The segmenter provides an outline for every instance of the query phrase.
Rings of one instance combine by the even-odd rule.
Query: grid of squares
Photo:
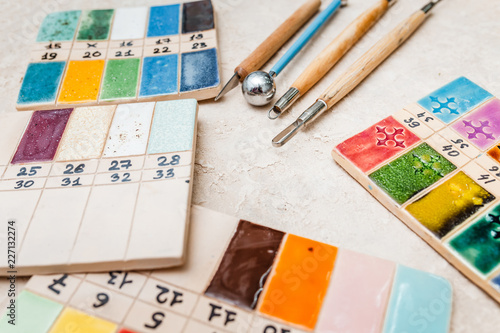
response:
[[[448,332],[451,313],[451,286],[445,279],[384,260],[342,249],[292,235],[193,206],[188,259],[185,266],[169,270],[140,273],[118,271],[96,274],[33,276],[18,299],[19,311],[40,312],[35,309],[40,306],[46,315],[34,325],[30,319],[19,322],[26,331],[55,333],[69,327],[77,328],[81,331],[106,333],[186,332],[190,333],[237,332],[267,333],[272,332],[323,332],[327,331],[416,332],[409,319],[414,317],[415,311],[432,306],[434,318],[427,326],[433,332]],[[0,321],[0,329],[4,328],[8,317],[4,316]]]
[[[182,98],[208,99],[214,97],[220,88],[220,81],[214,11],[210,0],[160,6],[96,10],[56,12],[48,15],[42,23],[19,94],[17,105],[18,110],[28,110],[70,106],[108,104],[127,102],[167,100]]]
[[[92,272],[113,269],[148,269],[179,265],[183,262],[190,203],[196,138],[197,100],[185,100],[48,110],[5,115],[0,125],[0,139],[4,144],[0,150],[0,215],[12,221],[16,230],[18,275],[24,275],[66,272]],[[7,262],[0,265],[0,275],[8,274]],[[0,233],[0,241],[7,241],[7,233]],[[169,235],[169,242],[165,242],[165,235]]]
[[[417,103],[409,106],[338,145],[332,152],[334,159],[383,204],[460,270],[495,299],[500,302],[500,201],[500,145],[500,101],[488,92],[466,78],[461,77],[423,98]]]

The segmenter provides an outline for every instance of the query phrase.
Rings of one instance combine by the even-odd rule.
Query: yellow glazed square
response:
[[[50,331],[50,333],[65,333],[69,332],[74,333],[85,333],[89,332],[96,333],[113,333],[116,329],[116,325],[112,323],[83,313],[75,310],[71,308],[66,308]]]
[[[494,196],[480,186],[463,172],[459,172],[454,176],[417,201],[409,205],[406,209],[412,215],[424,226],[439,237],[442,238],[457,226],[464,222],[468,218],[474,214],[486,204],[494,200]]]
[[[96,101],[98,96],[105,63],[105,60],[93,60],[89,61],[70,61],[65,75],[58,101],[61,104],[82,103]]]

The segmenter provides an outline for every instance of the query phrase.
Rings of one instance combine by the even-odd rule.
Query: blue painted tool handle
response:
[[[333,0],[331,4],[314,19],[314,20],[307,28],[298,39],[290,48],[280,59],[274,66],[271,70],[271,72],[274,72],[277,77],[280,73],[288,64],[302,49],[307,43],[314,35],[331,17],[335,11],[339,8],[341,4],[341,0]]]

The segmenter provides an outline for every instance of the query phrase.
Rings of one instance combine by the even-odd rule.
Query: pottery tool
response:
[[[91,10],[76,10],[50,13],[45,18],[40,27],[18,97],[17,110],[52,109],[58,107],[72,107],[80,105],[97,105],[193,98],[200,100],[212,98],[219,92],[221,85],[215,13],[210,0],[196,1],[158,6]]]
[[[274,80],[289,63],[303,48],[325,23],[326,24],[335,12],[342,4],[342,0],[333,0],[318,16],[307,28],[303,33],[284,55],[278,61],[269,72],[259,71],[254,72],[248,75],[243,82],[242,87],[242,91],[245,98],[248,103],[255,106],[262,106],[268,104],[272,99],[276,92],[276,85]]]
[[[1,114],[0,122],[0,215],[6,226],[0,233],[0,244],[7,244],[7,222],[9,222],[9,239],[16,244],[17,274],[22,275],[106,271],[111,269],[124,270],[164,268],[183,264],[190,207],[196,138],[197,100],[191,99],[170,101],[94,106]],[[8,275],[10,261],[0,261],[0,276]]]
[[[82,274],[34,275],[14,302],[19,313],[25,314],[14,326],[9,324],[9,311],[2,316],[0,311],[0,331],[7,333],[23,332],[38,333],[44,332],[57,333],[81,332],[102,333],[274,333],[353,332],[416,333],[421,332],[448,333],[452,311],[452,285],[442,277],[386,260],[319,242],[218,213],[198,206],[193,206],[186,265],[177,269],[136,272],[116,271],[98,274]]]
[[[433,0],[401,23],[393,30],[379,41],[330,86],[327,89],[315,103],[298,117],[297,120],[275,137],[272,141],[273,146],[280,147],[289,141],[300,129],[316,119],[321,114],[332,107],[349,93],[371,73],[417,30],[429,15],[430,11],[440,0]]]
[[[334,159],[372,195],[467,277],[500,303],[500,100],[465,77],[461,77],[433,92],[336,146],[332,153]]]
[[[302,96],[303,96],[332,69],[335,64],[353,47],[362,36],[366,34],[369,30],[383,15],[396,0],[379,0],[377,4],[367,10],[355,20],[316,57],[313,61],[297,79],[292,85],[290,89],[278,100],[268,114],[269,119],[276,119]]]
[[[222,96],[233,89],[246,78],[248,74],[259,69],[314,15],[319,9],[321,5],[321,0],[309,0],[298,9],[284,22],[238,66],[237,66],[231,79],[226,84],[215,99],[215,101],[219,100]]]

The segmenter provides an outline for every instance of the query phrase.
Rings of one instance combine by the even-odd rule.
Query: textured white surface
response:
[[[452,282],[455,290],[452,332],[497,332],[500,325],[500,307],[456,270],[373,198],[332,160],[330,153],[333,146],[461,75],[466,76],[496,95],[500,96],[500,46],[498,42],[500,6],[493,0],[443,0],[416,34],[330,113],[325,115],[306,131],[297,135],[291,142],[281,149],[272,148],[271,138],[294,120],[340,74],[382,36],[427,1],[423,0],[400,0],[390,11],[331,72],[283,118],[274,122],[267,119],[267,108],[251,108],[244,101],[239,90],[232,91],[218,103],[200,102],[199,124],[193,202],[212,209],[301,235],[398,262],[416,268],[444,276]],[[21,0],[1,2],[0,19],[3,33],[0,38],[4,46],[0,55],[0,92],[3,104],[0,112],[14,112],[20,82],[28,62],[28,51],[35,39],[39,23],[49,11],[153,5],[176,2],[171,0]],[[214,0],[218,21],[220,50],[223,82],[228,80],[235,67],[290,14],[302,4],[303,0]],[[351,21],[372,4],[374,0],[349,0],[350,6],[336,14],[333,20],[285,70],[278,78],[278,92],[282,94],[315,56]],[[263,68],[267,71],[285,51],[286,47]],[[1,286],[0,303],[6,298]]]
[[[135,8],[119,8],[115,11],[115,15],[111,35],[111,40],[132,39],[139,39],[144,37],[145,32],[147,24],[146,23],[149,11],[148,7],[139,7]]]

